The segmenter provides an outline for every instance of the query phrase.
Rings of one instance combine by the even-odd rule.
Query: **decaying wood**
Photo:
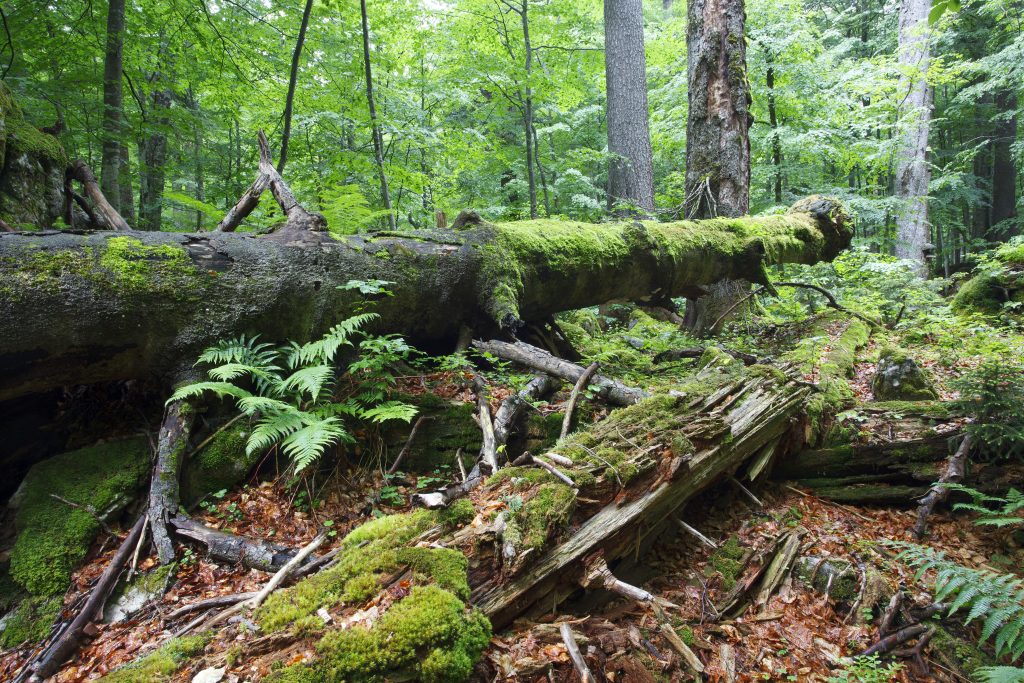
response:
[[[669,643],[680,655],[688,668],[694,673],[698,675],[704,673],[704,667],[702,662],[693,651],[685,643],[678,635],[673,627],[668,622],[662,622],[659,626],[659,630]]]
[[[566,404],[564,417],[560,433],[560,438],[564,439],[569,433],[572,427],[576,406],[580,396],[596,373],[599,367],[599,363],[595,361],[588,366],[576,382],[572,390],[569,398]]]
[[[523,389],[505,399],[499,407],[494,417],[494,427],[496,439],[499,446],[507,444],[514,432],[518,429],[532,402],[540,399],[556,390],[561,385],[558,380],[547,375],[537,375]]]
[[[69,171],[71,178],[80,182],[85,192],[94,205],[101,218],[104,225],[109,229],[117,231],[128,231],[132,229],[106,198],[100,189],[98,181],[92,171],[84,161],[76,160],[71,165]]]
[[[215,608],[228,606],[251,599],[257,595],[257,591],[252,591],[219,596],[209,598],[185,605],[167,614],[165,618],[169,622],[187,614],[198,611],[204,611]]]
[[[103,608],[104,603],[116,584],[122,570],[129,559],[146,527],[147,519],[146,515],[141,515],[93,587],[88,599],[69,626],[41,656],[32,667],[33,674],[30,680],[41,681],[53,675],[68,658],[79,648],[86,626],[93,621]]]
[[[288,562],[297,552],[295,548],[262,540],[236,535],[210,528],[191,518],[179,515],[170,519],[168,525],[175,535],[183,540],[199,543],[203,546],[208,556],[217,561],[229,564],[241,564],[247,567],[269,572],[276,572]]]
[[[944,474],[921,501],[917,511],[917,520],[912,531],[918,539],[923,538],[927,530],[927,519],[937,504],[948,499],[950,490],[942,484],[949,484],[960,483],[965,476],[967,461],[972,445],[972,435],[967,434],[954,454],[950,459]]]
[[[478,412],[477,421],[481,429],[483,437],[480,455],[480,463],[491,473],[497,472],[500,466],[497,456],[497,449],[498,445],[491,413],[486,385],[478,375],[474,382]]]
[[[474,340],[473,346],[481,351],[492,354],[502,359],[512,361],[567,381],[578,382],[587,371],[582,367],[556,357],[541,349],[519,341],[511,343],[497,340],[487,341]],[[615,380],[599,375],[594,375],[592,382],[597,389],[598,395],[617,405],[632,405],[646,396],[646,392],[639,389],[626,386]]]
[[[568,653],[576,671],[582,683],[596,683],[596,680],[590,670],[577,644],[573,633],[570,624],[566,622],[562,622],[559,627],[562,639]]]
[[[682,529],[696,538],[703,544],[713,550],[718,550],[718,544],[714,541],[706,536],[698,530],[677,517],[676,516],[675,521]]]
[[[672,349],[658,353],[653,359],[656,364],[685,359],[696,359],[701,357],[706,351],[708,347],[689,347],[678,349]],[[763,361],[755,355],[731,349],[720,347],[715,347],[747,365],[755,364]]]
[[[298,202],[290,188],[273,164],[267,139],[264,132],[260,130],[258,134],[260,157],[258,174],[256,179],[239,200],[228,212],[218,225],[215,231],[222,232],[232,232],[256,207],[263,192],[269,189],[287,218],[287,223],[278,231],[305,231],[322,232],[327,230],[326,220],[322,214],[308,211]]]
[[[254,609],[258,608],[274,590],[278,588],[289,576],[293,572],[327,539],[326,534],[320,534],[293,556],[252,599],[243,603],[247,607]]]
[[[920,624],[915,624],[903,628],[881,639],[862,653],[862,657],[874,654],[883,654],[893,649],[897,646],[907,641],[920,636],[928,630],[927,626]]]
[[[784,540],[779,547],[764,573],[758,593],[754,601],[756,607],[763,608],[786,576],[799,551],[801,539],[806,532],[801,527],[788,532]]]
[[[168,529],[170,519],[177,515],[180,501],[179,490],[179,476],[194,417],[194,409],[184,402],[176,401],[167,406],[158,439],[157,456],[151,479],[149,499],[149,522],[154,543],[161,563],[166,565],[175,559],[175,553]]]

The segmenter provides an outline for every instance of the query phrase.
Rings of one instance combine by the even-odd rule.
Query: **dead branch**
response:
[[[599,367],[599,363],[595,361],[588,366],[576,382],[572,390],[566,406],[565,413],[559,438],[563,439],[568,435],[572,427],[573,419],[578,400],[580,396],[596,373]]]
[[[706,536],[696,529],[677,517],[674,518],[676,522],[682,529],[696,538],[703,544],[713,550],[718,550],[718,544],[714,541]]]
[[[174,560],[175,554],[174,549],[167,526],[170,521],[178,512],[180,497],[178,476],[182,466],[182,457],[186,449],[194,417],[194,410],[187,404],[181,401],[175,401],[166,408],[158,439],[157,458],[151,479],[149,502],[149,517],[153,540],[161,564],[167,564]]]
[[[937,504],[948,499],[950,493],[948,488],[942,484],[958,483],[962,480],[965,474],[968,455],[972,446],[972,435],[966,434],[954,455],[949,460],[945,472],[938,482],[933,486],[921,501],[917,513],[917,520],[913,528],[913,532],[918,539],[922,539],[927,530],[927,520]]]
[[[492,474],[498,471],[499,465],[497,458],[497,441],[485,383],[478,375],[474,380],[478,410],[478,416],[477,420],[482,432],[483,438],[480,455],[480,463],[488,468]]]
[[[885,610],[880,621],[879,630],[879,635],[884,636],[891,632],[895,623],[896,618],[902,605],[904,595],[903,591],[899,590],[894,593]]]
[[[706,351],[708,347],[689,347],[680,349],[672,349],[658,353],[653,360],[655,364],[685,359],[691,359],[700,358]],[[748,365],[756,364],[761,361],[755,355],[718,346],[719,350]]]
[[[596,680],[590,671],[582,654],[577,644],[569,622],[562,622],[559,627],[563,642],[582,683],[596,683]]]
[[[139,518],[128,535],[123,541],[93,588],[86,602],[69,626],[32,667],[33,673],[30,681],[41,681],[53,675],[66,660],[78,650],[86,627],[102,609],[107,598],[115,585],[123,567],[128,561],[146,526],[147,517],[144,513]]]
[[[916,624],[903,628],[896,632],[881,639],[862,653],[862,656],[887,653],[898,645],[919,636],[928,630],[927,626],[920,624]]]
[[[429,416],[420,416],[413,425],[408,438],[405,444],[387,471],[387,475],[393,475],[397,470],[403,460],[409,451],[419,429],[424,422],[432,418]]]
[[[131,228],[106,198],[101,190],[94,174],[87,164],[81,160],[76,160],[71,165],[69,171],[71,177],[81,183],[86,194],[95,206],[104,223],[109,229],[119,231],[129,231]]]
[[[704,673],[704,667],[702,662],[693,651],[685,643],[678,635],[669,623],[662,621],[659,626],[659,630],[673,648],[678,652],[692,672],[699,674]]]
[[[875,320],[855,311],[849,309],[839,304],[834,295],[827,290],[817,285],[807,283],[795,282],[773,282],[772,285],[776,287],[781,287],[804,288],[813,290],[824,296],[829,307],[848,314],[861,320],[874,328],[879,328],[884,327],[880,321]]]
[[[203,611],[214,608],[228,606],[251,599],[257,595],[256,591],[218,596],[206,599],[180,607],[167,615],[164,620],[171,621],[190,613],[197,611]]]

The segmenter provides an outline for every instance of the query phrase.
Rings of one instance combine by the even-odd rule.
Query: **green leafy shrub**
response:
[[[894,680],[897,673],[902,669],[902,665],[895,662],[883,665],[877,655],[857,656],[836,675],[829,678],[827,683],[889,683]]]
[[[899,559],[916,569],[916,580],[920,581],[927,571],[935,571],[935,602],[951,601],[948,615],[967,609],[966,624],[984,617],[979,639],[981,643],[993,637],[996,656],[1008,654],[1014,661],[1024,655],[1024,580],[1011,574],[1002,574],[988,570],[964,567],[946,558],[944,554],[931,548],[903,542],[888,542],[890,546],[900,549]]]
[[[278,446],[291,458],[297,473],[320,457],[327,448],[337,443],[355,441],[342,417],[378,423],[394,419],[409,421],[417,412],[415,407],[399,401],[387,400],[390,376],[384,370],[390,364],[412,350],[401,338],[368,336],[359,330],[378,316],[374,313],[362,313],[344,320],[319,339],[301,345],[294,343],[276,346],[243,336],[222,342],[203,351],[197,363],[213,365],[207,372],[209,380],[186,385],[175,392],[168,401],[183,400],[211,393],[235,398],[239,409],[256,421],[245,446],[249,454]],[[353,340],[360,336],[360,356],[346,367],[356,381],[349,386],[344,396],[336,400],[337,356],[342,347],[353,346]]]
[[[967,426],[967,430],[978,442],[980,455],[999,459],[1024,456],[1024,364],[1014,360],[1003,358],[988,358],[977,367],[956,380],[953,385],[961,392],[955,408],[975,417],[975,422]]]

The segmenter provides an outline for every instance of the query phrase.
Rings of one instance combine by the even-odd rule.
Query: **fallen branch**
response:
[[[576,407],[580,396],[595,375],[599,367],[599,363],[595,361],[588,366],[576,382],[572,390],[566,406],[560,434],[560,439],[564,439],[569,433],[572,427],[573,419]]]
[[[959,483],[965,475],[967,459],[972,445],[972,435],[966,434],[954,455],[949,460],[945,473],[920,502],[917,513],[917,520],[913,528],[913,532],[917,539],[922,539],[927,530],[927,519],[937,504],[948,499],[950,490],[942,484]]]
[[[571,627],[568,622],[562,622],[559,627],[562,638],[564,644],[576,671],[579,676],[582,683],[596,683],[596,680],[590,671],[582,654],[577,644],[573,633]]]
[[[702,674],[705,670],[702,662],[678,635],[669,623],[665,622],[661,622],[659,626],[659,630],[673,648],[678,652],[692,672],[698,674]]]
[[[211,528],[187,516],[179,515],[170,519],[168,525],[178,537],[200,543],[204,546],[208,555],[214,560],[228,564],[241,564],[246,567],[268,572],[275,572],[285,565],[297,552],[295,548],[266,541],[232,534]]]
[[[916,624],[903,628],[896,632],[881,639],[862,653],[862,656],[868,656],[874,654],[885,654],[897,646],[907,641],[919,636],[928,630],[927,626],[920,624]]]
[[[69,173],[71,178],[80,182],[85,192],[92,201],[101,217],[103,222],[108,229],[118,231],[128,231],[132,229],[105,197],[101,190],[94,174],[87,164],[81,160],[76,160],[70,166]]]
[[[525,452],[512,463],[515,466],[534,465],[546,470],[562,482],[574,489],[576,488],[575,482],[569,477],[551,464],[532,455],[528,452]]]
[[[485,383],[478,375],[474,380],[478,410],[477,420],[482,432],[483,439],[480,454],[480,462],[488,467],[491,474],[497,472],[499,468],[497,457],[497,441],[495,433],[493,420],[490,411],[490,406]]]
[[[568,381],[577,382],[586,371],[583,367],[558,358],[543,350],[520,341],[512,343],[495,340],[487,341],[474,340],[473,346],[480,350],[494,355],[505,360],[512,361]],[[600,375],[596,375],[591,382],[596,386],[598,395],[617,405],[631,405],[646,397],[647,393],[637,388],[629,387],[618,382]]]
[[[79,649],[86,626],[100,613],[107,598],[115,585],[123,567],[128,561],[146,526],[147,517],[144,513],[139,518],[128,535],[123,541],[105,569],[93,587],[88,599],[69,626],[32,667],[33,674],[30,680],[41,681],[53,675],[65,661]]]
[[[706,352],[708,347],[689,347],[680,349],[672,349],[658,353],[653,360],[655,364],[685,359],[694,359],[699,358]],[[761,360],[755,355],[718,346],[719,350],[748,365],[756,364]]]
[[[256,596],[243,604],[247,607],[253,609],[258,608],[275,589],[310,555],[327,539],[326,534],[321,533],[302,549],[278,571]]]
[[[409,451],[419,429],[424,422],[432,418],[429,416],[420,416],[414,424],[407,440],[405,444],[387,471],[387,475],[393,475],[397,470],[406,455]]]
[[[674,518],[676,522],[682,529],[696,538],[703,544],[713,550],[717,550],[719,546],[716,542],[706,536],[696,529],[677,517],[678,518]]]
[[[218,596],[206,599],[180,607],[168,614],[165,618],[166,621],[171,621],[190,613],[197,611],[203,611],[214,608],[228,606],[251,599],[257,595],[256,591]]]

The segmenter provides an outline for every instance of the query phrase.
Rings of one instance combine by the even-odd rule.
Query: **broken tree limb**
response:
[[[252,599],[243,603],[247,607],[254,609],[258,608],[275,589],[280,586],[298,566],[315,551],[327,538],[326,534],[321,533],[292,557]]]
[[[295,548],[262,540],[232,534],[211,528],[187,516],[179,515],[170,519],[168,526],[181,539],[201,544],[212,559],[229,564],[237,564],[267,572],[275,572],[287,563],[297,552]]]
[[[772,282],[771,284],[776,287],[785,287],[810,289],[819,293],[825,298],[829,307],[857,318],[874,328],[883,328],[882,322],[870,318],[862,314],[847,308],[838,303],[834,295],[830,292],[822,287],[813,284],[798,282]]]
[[[928,630],[927,626],[920,624],[917,624],[905,627],[881,639],[862,653],[862,656],[867,656],[875,654],[885,654],[897,646],[905,642],[921,635]]]
[[[586,371],[583,367],[558,358],[543,350],[520,341],[510,343],[497,340],[486,341],[474,340],[473,346],[481,351],[492,354],[504,360],[512,361],[568,381],[577,382],[582,378]],[[600,375],[594,375],[592,382],[597,389],[598,395],[618,405],[632,405],[646,396],[646,392],[639,389],[626,386],[616,381]]]
[[[161,564],[167,564],[174,560],[175,554],[168,527],[171,518],[177,515],[180,501],[179,490],[179,475],[183,462],[183,456],[188,448],[188,441],[194,417],[194,409],[184,401],[173,401],[166,408],[158,439],[156,460],[151,479],[149,499],[149,522],[155,547]]]
[[[255,209],[263,192],[269,189],[286,217],[286,224],[277,231],[303,231],[324,232],[327,228],[326,220],[322,214],[308,211],[298,202],[290,188],[273,164],[266,135],[262,129],[257,134],[260,156],[258,175],[256,179],[239,200],[222,219],[214,231],[221,232],[231,232]]]
[[[580,396],[595,375],[599,367],[599,363],[595,361],[588,366],[576,382],[572,390],[566,405],[563,421],[560,433],[560,438],[563,439],[568,435],[572,427],[576,406]]]
[[[491,474],[497,472],[500,466],[497,457],[497,451],[498,445],[491,413],[486,384],[478,375],[474,380],[474,384],[478,411],[477,420],[482,432],[483,437],[479,460],[482,465],[486,466]]]
[[[32,667],[33,673],[31,680],[41,681],[53,675],[68,658],[79,648],[85,627],[94,620],[101,610],[108,596],[115,586],[124,566],[128,561],[147,524],[147,517],[144,513],[137,520],[128,536],[124,540],[93,587],[88,599],[66,630],[53,643]]]
[[[558,380],[547,375],[537,375],[523,389],[505,399],[495,414],[494,425],[496,439],[499,446],[507,444],[513,433],[519,429],[521,422],[532,403],[555,391],[561,385]]]
[[[815,199],[796,206],[790,214],[751,218],[640,224],[634,222],[588,225],[568,222],[544,223],[473,224],[461,231],[367,232],[333,240],[324,232],[309,243],[296,239],[284,245],[270,237],[224,232],[189,234],[150,232],[47,233],[39,234],[0,233],[0,319],[18,321],[0,336],[0,365],[8,369],[0,379],[0,400],[77,384],[134,379],[170,380],[212,343],[244,333],[270,341],[308,342],[357,310],[363,295],[341,288],[351,280],[386,280],[393,295],[375,304],[374,332],[400,333],[417,343],[453,343],[464,323],[484,337],[561,312],[619,299],[638,300],[656,291],[669,296],[724,278],[752,277],[768,263],[830,260],[849,243],[850,231],[838,203]],[[61,268],[38,268],[56,258]]]
[[[679,636],[671,624],[663,621],[659,624],[659,629],[662,634],[669,643],[677,652],[681,656],[688,667],[693,673],[700,674],[704,673],[705,669],[701,661],[693,651]]]
[[[947,467],[943,475],[939,480],[929,491],[921,501],[917,511],[917,520],[913,528],[913,532],[917,539],[923,538],[927,530],[927,520],[937,504],[948,499],[950,492],[944,484],[951,484],[960,483],[965,476],[967,461],[972,445],[972,434],[966,434],[954,454],[949,460]]]
[[[79,181],[82,185],[86,194],[93,203],[105,226],[109,229],[117,231],[130,231],[131,227],[127,223],[105,197],[100,189],[98,181],[89,166],[83,160],[76,160],[71,164],[69,172],[72,179]]]

